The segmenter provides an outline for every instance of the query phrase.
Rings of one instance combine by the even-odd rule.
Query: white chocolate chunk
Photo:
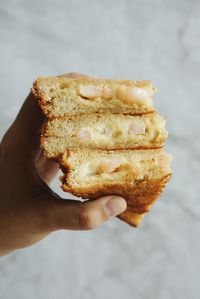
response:
[[[148,92],[145,89],[137,87],[119,86],[117,90],[117,98],[127,104],[135,104],[133,103],[140,104],[144,104],[149,100],[149,96]]]

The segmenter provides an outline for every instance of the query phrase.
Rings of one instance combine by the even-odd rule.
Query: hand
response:
[[[43,155],[40,146],[40,134],[44,118],[37,103],[37,99],[30,93],[20,111],[16,119],[4,136],[0,146],[0,188],[1,192],[0,205],[0,256],[17,249],[32,245],[40,240],[55,230],[63,229],[82,230],[93,229],[111,217],[121,213],[126,209],[126,202],[123,198],[116,196],[106,196],[93,201],[86,201],[83,203],[79,201],[67,200],[63,200],[49,188],[48,184],[53,178],[57,172],[59,167],[57,163],[46,159]],[[64,76],[71,77],[80,77],[81,75],[71,73]]]

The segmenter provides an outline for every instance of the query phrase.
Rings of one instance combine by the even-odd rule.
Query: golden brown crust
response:
[[[47,158],[55,161],[59,161],[61,156],[62,156],[62,152],[61,154],[59,153],[56,155],[50,155],[48,151],[45,149],[44,142],[46,142],[46,138],[45,136],[41,136],[40,143],[41,148],[43,149],[44,153]],[[154,146],[146,147],[147,146],[129,147],[125,149],[126,150],[158,150],[162,148],[164,144],[164,142],[158,146]],[[122,147],[114,147],[109,148],[105,147],[100,149],[103,150],[106,152],[111,151],[117,151],[124,150],[124,149],[124,147],[120,146]],[[95,148],[88,148],[88,150],[98,150]],[[80,145],[79,149],[85,149],[85,147],[81,146]],[[68,150],[68,149],[69,148],[65,149]]]
[[[136,227],[138,227],[142,221],[146,214],[147,213],[142,213],[142,214],[134,212],[136,211],[130,207],[128,210],[128,208],[121,214],[117,216],[119,219],[125,222],[131,226]]]
[[[60,163],[61,164],[60,166],[62,170],[66,161],[65,163],[66,156],[64,156],[68,153],[70,155],[77,151],[86,149],[79,147],[78,149],[72,148],[67,149],[64,153],[56,155],[57,156],[52,156],[46,151],[44,146],[43,143],[45,140],[45,136],[41,135],[40,140],[40,146],[43,150],[45,156],[50,160],[55,161]],[[125,149],[125,151],[139,151],[154,150],[156,151],[161,150],[161,149],[163,145],[162,145],[158,147],[153,147],[149,148],[143,147],[142,146],[138,147]],[[106,149],[87,149],[89,151],[97,151],[101,152],[103,151],[106,153],[113,152],[114,154],[115,150],[117,152],[124,152],[124,148]]]
[[[36,82],[35,80],[31,89],[32,94],[35,96],[38,101],[38,103],[43,113],[47,116],[48,112],[48,110],[46,106],[46,101],[44,96],[40,91],[38,88],[37,83],[37,79]]]
[[[81,197],[85,199],[96,199],[102,196],[109,195],[116,195],[121,196],[125,198],[127,202],[127,210],[118,217],[133,226],[137,226],[144,216],[143,214],[148,212],[151,206],[161,193],[166,184],[169,180],[172,174],[169,174],[164,177],[157,179],[147,179],[143,181],[138,181],[136,185],[131,185],[130,183],[124,184],[112,184],[104,185],[98,184],[92,188],[88,186],[88,187],[73,188],[66,184],[66,175],[61,177],[62,185],[62,189],[67,192],[69,192],[76,196]],[[142,214],[143,216],[138,216]],[[63,170],[66,171],[66,169]]]

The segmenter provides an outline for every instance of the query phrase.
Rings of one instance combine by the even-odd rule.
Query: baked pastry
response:
[[[119,114],[115,115],[111,114],[87,114],[69,117],[51,119],[46,123],[41,140],[41,144],[47,157],[52,158],[56,158],[67,149],[72,148],[108,149],[158,148],[162,147],[164,142],[167,137],[167,132],[165,128],[165,120],[157,112],[153,113],[137,116]]]
[[[170,163],[172,159],[171,155],[165,153],[162,149],[148,150],[118,150],[112,151],[94,150],[81,149],[77,150],[69,150],[62,154],[59,161],[64,174],[61,179],[63,190],[83,198],[95,199],[104,195],[113,194],[122,196],[126,199],[128,209],[118,217],[133,226],[137,226],[143,218],[145,213],[149,211],[150,207],[160,194],[171,175]]]
[[[120,113],[133,115],[138,114],[142,114],[152,112],[154,111],[153,102],[152,98],[156,91],[156,89],[150,81],[111,80],[89,79],[84,78],[76,79],[61,77],[40,77],[34,82],[32,90],[34,94],[38,97],[40,105],[43,111],[49,118],[65,116],[71,116],[80,114],[97,113]]]

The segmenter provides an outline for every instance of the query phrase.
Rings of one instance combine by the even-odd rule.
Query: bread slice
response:
[[[81,149],[83,150],[67,150],[60,158],[60,163],[64,174],[61,179],[63,190],[83,198],[95,199],[103,195],[114,194],[122,196],[126,199],[128,207],[126,211],[118,217],[133,226],[137,226],[148,211],[153,203],[162,191],[166,183],[170,179],[171,173],[170,164],[172,157],[161,149],[149,150],[119,150],[113,151],[91,150]]]
[[[152,113],[139,116],[133,116],[120,114],[116,115],[110,114],[99,114],[81,115],[74,117],[63,118],[49,120],[44,131],[41,144],[47,157],[52,158],[58,157],[63,152],[67,149],[72,148],[108,149],[123,149],[146,148],[158,148],[162,146],[167,136],[167,132],[165,128],[165,120],[157,113]]]
[[[38,97],[40,106],[45,114],[50,118],[56,117],[71,116],[80,114],[97,113],[119,113],[132,115],[153,112],[154,110],[152,98],[155,93],[156,89],[150,81],[111,80],[78,78],[52,77],[39,77],[33,84],[32,92]]]

